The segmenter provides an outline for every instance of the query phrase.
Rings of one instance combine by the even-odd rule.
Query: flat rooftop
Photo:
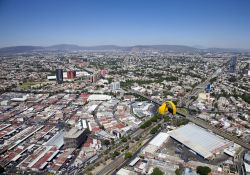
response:
[[[149,143],[151,145],[157,146],[158,147],[162,146],[163,143],[169,138],[169,134],[168,133],[160,132],[159,134],[152,139]]]
[[[168,133],[174,139],[183,144],[190,149],[191,149],[200,155],[205,158],[211,157],[217,151],[230,144],[230,142],[218,136],[213,133],[206,130],[194,124],[188,124],[186,125],[181,127]]]
[[[64,137],[67,138],[76,138],[80,136],[85,130],[81,130],[77,128],[73,127],[75,128],[71,128],[68,132],[65,133]]]
[[[57,146],[57,148],[61,148],[63,146],[64,142],[63,138],[64,134],[61,130],[60,132],[56,133],[52,138],[45,143],[44,144],[44,145],[49,146]]]

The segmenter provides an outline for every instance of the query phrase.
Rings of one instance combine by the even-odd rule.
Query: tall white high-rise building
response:
[[[110,85],[110,89],[113,91],[119,90],[120,88],[120,82],[112,82]]]

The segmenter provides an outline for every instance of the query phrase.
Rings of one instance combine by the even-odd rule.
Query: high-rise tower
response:
[[[236,56],[233,56],[230,61],[229,69],[229,73],[235,73],[236,72],[237,58]]]
[[[63,70],[61,69],[56,69],[56,79],[58,84],[62,84],[63,82]]]

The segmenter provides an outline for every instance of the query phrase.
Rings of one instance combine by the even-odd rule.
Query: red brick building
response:
[[[76,71],[71,70],[67,72],[67,79],[72,79],[76,78]]]

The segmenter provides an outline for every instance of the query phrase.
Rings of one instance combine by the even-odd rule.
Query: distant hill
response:
[[[46,49],[51,50],[81,50],[82,47],[77,45],[65,44],[58,44],[60,45],[55,45],[47,47],[44,47],[45,51]]]
[[[101,46],[96,46],[82,47],[83,50],[121,50],[127,47],[122,47],[114,45],[99,45]]]
[[[38,51],[43,49],[43,47],[39,46],[16,46],[12,47],[8,47],[0,48],[0,53],[24,53],[34,51]]]
[[[199,49],[193,47],[180,45],[136,45],[138,46],[134,46],[131,48],[146,49],[152,49],[164,51],[180,52],[190,52],[199,51]]]
[[[115,50],[126,51],[131,51],[156,50],[160,51],[179,52],[249,52],[249,50],[240,49],[228,48],[209,48],[205,49],[187,46],[181,45],[144,45],[126,46],[128,47],[123,46],[109,45],[89,46],[81,46],[70,44],[61,44],[57,45],[54,45],[46,47],[38,46],[20,46],[8,47],[0,48],[0,54],[10,54],[23,53],[27,53],[43,51],[85,51],[83,50],[90,51],[111,51]]]

